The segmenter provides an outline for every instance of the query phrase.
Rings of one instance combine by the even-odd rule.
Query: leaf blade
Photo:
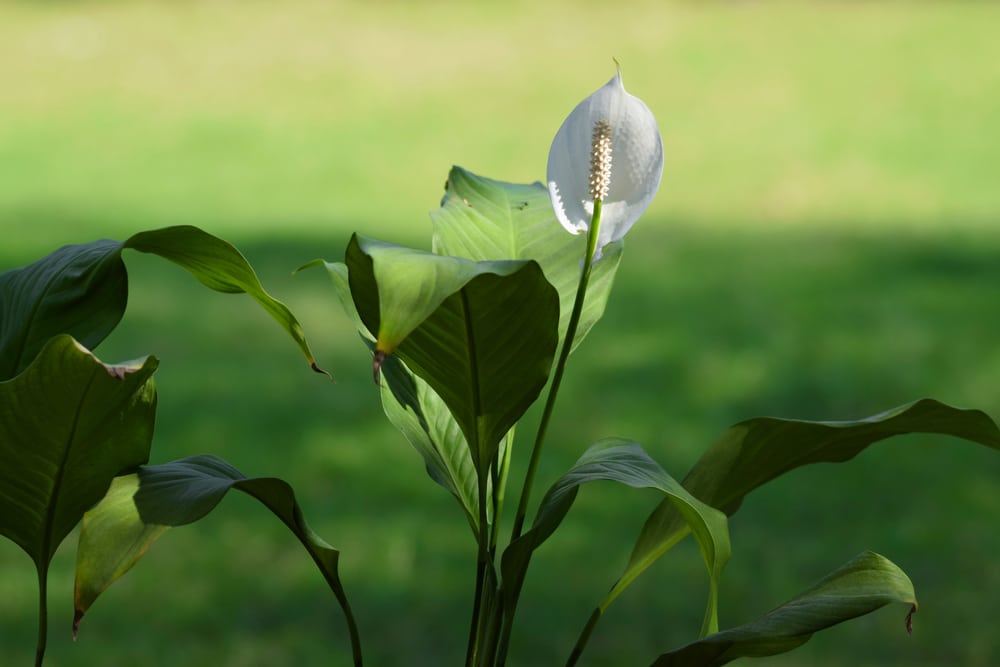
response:
[[[717,626],[717,603],[718,581],[731,553],[727,521],[722,513],[695,498],[648,456],[637,443],[622,440],[610,439],[595,444],[548,490],[540,505],[531,529],[508,546],[503,555],[502,564],[507,622],[511,623],[531,554],[555,531],[572,506],[580,486],[591,481],[613,481],[635,488],[650,488],[660,491],[671,505],[676,507],[694,531],[709,575],[710,588],[705,621],[706,628],[714,630]],[[607,604],[603,603],[595,613],[599,616]]]
[[[10,270],[0,274],[0,380],[10,379],[27,367],[51,337],[63,333],[70,334],[89,349],[95,348],[117,325],[125,311],[127,299],[127,274],[120,255],[122,244],[108,239],[85,244],[65,246],[24,267]]]
[[[61,335],[50,339],[25,371],[0,386],[0,533],[19,545],[44,570],[54,551],[83,515],[84,511],[102,498],[115,475],[148,461],[156,406],[156,392],[151,377],[158,364],[154,358],[117,366],[105,365],[68,335]]]
[[[291,486],[278,478],[248,478],[223,460],[209,455],[199,455],[164,464],[144,467],[118,484],[107,498],[87,514],[78,549],[74,629],[99,595],[137,563],[166,527],[185,525],[201,519],[213,510],[232,488],[252,496],[266,507],[288,527],[307,551],[342,607],[348,624],[355,664],[361,664],[360,638],[338,571],[339,551],[325,542],[308,527]]]
[[[124,242],[123,247],[130,248],[141,252],[155,254],[180,266],[189,272],[205,286],[223,293],[247,293],[292,337],[314,371],[326,374],[316,363],[300,324],[285,304],[272,297],[263,287],[250,264],[235,246],[194,226],[180,225],[137,233]]]
[[[456,166],[450,170],[441,207],[430,214],[434,230],[433,247],[435,253],[469,258],[478,261],[512,260],[534,260],[541,266],[546,278],[558,291],[560,304],[559,340],[564,338],[576,293],[586,242],[585,236],[569,234],[556,218],[547,189],[541,183],[517,184],[488,179]],[[619,242],[605,247],[603,256],[593,267],[584,306],[573,344],[574,350],[603,314],[621,258],[623,245]]]
[[[739,423],[728,430],[706,451],[685,478],[683,484],[695,497],[732,515],[736,512],[747,494],[772,479],[803,465],[822,462],[841,462],[849,460],[871,445],[892,436],[914,433],[950,435],[1000,451],[1000,428],[982,411],[958,409],[931,399],[922,399],[861,420],[838,422],[815,422],[769,418],[754,419]],[[673,508],[661,503],[651,514],[644,526],[618,589],[628,585],[642,571],[686,536],[687,532]],[[782,456],[784,449],[789,449],[792,455]]]
[[[918,607],[912,583],[903,571],[887,559],[867,551],[848,562],[802,593],[752,622],[714,634],[662,655],[653,663],[653,667],[718,667],[738,658],[772,656],[792,650],[808,641],[815,632],[871,612],[893,602],[910,605],[911,611],[906,620],[908,631],[910,616]]]
[[[482,476],[495,458],[502,438],[535,400],[546,382],[556,347],[557,295],[536,263],[528,261],[479,262],[453,257],[445,257],[353,236],[345,256],[351,293],[361,320],[376,339],[377,353],[397,353],[415,375],[421,376],[448,407],[466,438],[478,473]]]

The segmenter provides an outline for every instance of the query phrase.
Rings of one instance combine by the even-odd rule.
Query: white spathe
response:
[[[601,249],[608,244],[621,239],[651,203],[662,177],[663,153],[661,136],[654,116],[644,102],[624,90],[620,70],[609,82],[579,104],[565,120],[556,135],[550,149],[547,167],[548,189],[557,218],[566,229],[575,234],[589,230],[594,206],[590,183],[593,134],[595,125],[605,119],[611,126],[611,160],[610,185],[603,201],[595,260],[601,257]]]

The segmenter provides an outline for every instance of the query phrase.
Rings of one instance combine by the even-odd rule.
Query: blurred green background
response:
[[[543,178],[549,141],[570,108],[612,76],[618,58],[627,88],[644,99],[659,118],[667,154],[663,185],[651,209],[631,234],[606,317],[573,358],[540,476],[547,485],[597,437],[636,438],[679,479],[716,434],[735,421],[761,415],[825,419],[861,418],[926,395],[1000,416],[997,295],[1000,291],[1000,6],[987,3],[552,2],[461,3],[347,2],[106,2],[0,4],[0,270],[28,263],[58,246],[173,224],[195,224],[236,244],[256,267],[266,287],[299,315],[316,354],[336,382],[311,374],[292,342],[247,298],[212,294],[160,259],[129,253],[130,303],[124,322],[98,352],[107,362],[157,354],[160,406],[154,463],[204,451],[222,455],[248,475],[277,475],[293,483],[314,529],[343,551],[342,572],[374,665],[453,665],[461,662],[475,561],[471,540],[457,505],[426,477],[418,457],[382,417],[366,353],[321,272],[290,273],[313,258],[340,259],[351,231],[427,248],[430,220],[451,163],[494,178],[525,183]],[[881,444],[849,464],[804,469],[752,495],[731,525],[735,554],[722,582],[722,626],[751,620],[866,548],[879,551],[909,571],[923,605],[909,639],[903,629],[904,608],[891,608],[824,633],[773,665],[996,665],[1000,656],[995,624],[999,586],[1000,457],[984,449],[945,438],[905,437]],[[97,602],[74,645],[70,638],[73,537],[59,550],[51,575],[51,639],[47,665],[342,665],[349,659],[340,611],[306,556],[278,522],[247,498],[233,495],[206,522],[167,533],[140,566]],[[593,607],[619,572],[655,497],[605,485],[584,491],[562,530],[537,554],[515,635],[514,665],[559,665]],[[648,572],[597,627],[585,665],[641,665],[697,634],[706,585],[695,547],[686,543]],[[36,588],[31,562],[11,543],[0,543],[0,665],[31,664]],[[523,470],[528,446],[522,441],[512,480]]]

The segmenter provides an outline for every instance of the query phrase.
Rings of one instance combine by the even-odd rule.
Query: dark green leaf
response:
[[[808,641],[815,632],[876,610],[890,603],[899,602],[909,605],[912,609],[906,619],[906,629],[910,628],[910,616],[918,608],[912,584],[903,571],[882,556],[868,552],[855,558],[806,591],[751,623],[716,633],[661,656],[653,663],[653,667],[718,667],[738,658],[771,656],[792,650]]]
[[[79,521],[85,511],[104,495],[113,477],[148,460],[155,416],[156,392],[151,377],[158,364],[154,358],[115,366],[105,365],[66,334],[52,338],[23,373],[0,384],[0,533],[18,544],[33,559],[39,569],[45,569],[59,544]]]
[[[0,383],[0,533],[20,546],[35,563],[40,588],[39,631],[35,664],[42,664],[47,636],[47,573],[53,554],[87,509],[100,500],[117,474],[148,461],[155,417],[156,393],[152,375],[157,365],[155,358],[112,366],[105,365],[68,334],[51,337],[22,373]]]
[[[142,467],[139,472],[117,481],[111,493],[85,516],[78,551],[75,602],[76,612],[75,627],[97,597],[137,562],[166,527],[184,525],[199,520],[215,508],[229,490],[234,488],[255,498],[275,514],[295,535],[314,561],[343,608],[349,627],[356,665],[361,663],[360,643],[354,619],[338,574],[339,552],[321,539],[308,527],[290,486],[282,480],[274,478],[247,478],[223,460],[203,454],[165,464]]]
[[[0,273],[0,380],[9,379],[27,367],[50,338],[62,332],[71,335],[89,349],[95,348],[117,325],[125,310],[127,299],[127,276],[120,255],[121,243],[104,240],[88,244],[66,246],[27,266]]]
[[[431,213],[434,229],[433,250],[438,254],[464,257],[478,261],[517,259],[538,261],[546,278],[558,290],[560,301],[559,340],[564,338],[577,289],[586,243],[585,235],[571,235],[556,219],[547,189],[540,183],[514,184],[485,178],[455,166],[449,174],[441,208]],[[573,344],[575,348],[602,315],[621,259],[622,247],[621,242],[605,247],[602,258],[593,266],[584,308]]]

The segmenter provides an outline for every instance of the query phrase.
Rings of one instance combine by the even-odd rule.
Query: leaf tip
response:
[[[913,616],[918,610],[918,604],[914,603],[911,607],[905,618],[905,626],[908,636],[912,636],[913,627],[912,626],[912,620]]]
[[[74,611],[74,616],[72,624],[72,637],[74,642],[76,642],[78,638],[79,626],[85,612],[78,608]]]
[[[318,365],[314,360],[310,362],[310,366],[313,371],[319,374],[324,375],[330,379],[333,380],[332,374],[318,366]]]
[[[387,353],[381,350],[376,350],[373,359],[373,379],[376,386],[380,386],[380,370],[382,365],[387,357]]]

